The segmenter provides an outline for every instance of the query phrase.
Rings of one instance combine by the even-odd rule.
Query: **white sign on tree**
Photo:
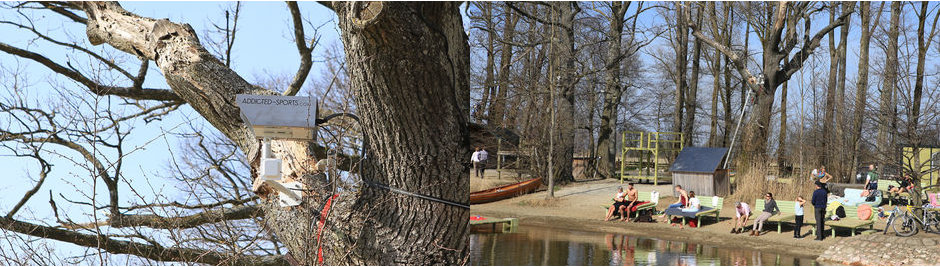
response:
[[[241,94],[235,96],[237,104],[241,110],[240,115],[249,126],[257,138],[263,139],[262,156],[258,177],[253,184],[253,190],[257,192],[262,184],[267,184],[279,192],[279,201],[281,206],[295,206],[300,204],[302,197],[303,184],[296,182],[286,182],[282,180],[281,159],[274,158],[270,146],[270,139],[307,140],[315,140],[316,128],[316,99],[312,96],[249,95]]]
[[[237,104],[241,110],[241,116],[244,121],[249,124],[256,137],[263,138],[307,140],[314,140],[316,132],[317,98],[310,96],[251,95],[240,94],[236,96]]]

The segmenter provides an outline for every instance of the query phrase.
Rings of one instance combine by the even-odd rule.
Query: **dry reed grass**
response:
[[[775,199],[793,201],[797,196],[801,196],[808,201],[815,189],[814,183],[809,179],[808,175],[797,173],[790,177],[786,178],[777,178],[772,180],[767,178],[768,168],[766,164],[753,164],[736,178],[734,193],[729,197],[730,201],[743,201],[749,203],[757,199],[762,198],[764,194],[768,192],[773,193]]]

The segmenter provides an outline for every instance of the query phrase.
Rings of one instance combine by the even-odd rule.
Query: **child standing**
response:
[[[806,201],[801,196],[797,196],[795,203],[795,223],[794,238],[798,239],[802,239],[801,228],[803,224],[804,214],[803,206]]]

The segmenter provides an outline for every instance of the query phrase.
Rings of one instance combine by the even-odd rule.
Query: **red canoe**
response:
[[[521,182],[480,191],[470,193],[470,204],[479,204],[491,202],[513,197],[529,193],[537,189],[541,184],[541,178],[535,178]]]

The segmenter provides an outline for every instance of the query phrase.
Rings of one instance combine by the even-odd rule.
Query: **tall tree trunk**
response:
[[[916,129],[918,126],[921,113],[921,102],[923,95],[925,73],[926,57],[930,45],[936,34],[936,27],[937,23],[940,18],[940,11],[935,15],[929,33],[926,28],[925,23],[928,18],[928,2],[922,2],[920,11],[918,17],[918,27],[917,32],[918,48],[916,72],[915,85],[913,95],[911,115],[911,127],[908,131],[912,135],[917,132]]]
[[[496,97],[492,101],[489,114],[490,124],[499,127],[505,127],[512,124],[503,124],[506,106],[506,100],[510,87],[509,75],[512,63],[513,47],[509,41],[512,41],[515,35],[515,28],[519,18],[512,10],[508,4],[503,3],[504,7],[503,13],[505,17],[502,38],[507,41],[502,44],[500,62],[497,80],[497,92]]]
[[[495,27],[492,2],[477,2],[482,12],[481,16],[486,28],[490,29],[487,33],[485,52],[486,50],[486,63],[484,69],[484,81],[482,87],[483,88],[481,104],[480,108],[478,108],[475,116],[478,118],[487,118],[487,123],[492,124],[492,113],[484,114],[484,112],[492,109],[493,102],[496,98],[495,77],[496,38]]]
[[[686,22],[687,16],[686,4],[682,2],[675,2],[677,25],[676,28],[676,40],[674,45],[676,65],[675,66],[675,74],[676,90],[673,132],[683,132],[683,111],[685,104],[685,99],[687,88],[686,74],[688,50],[688,27]]]
[[[830,161],[834,152],[833,149],[839,145],[833,143],[834,138],[832,129],[834,125],[835,102],[837,101],[837,81],[839,65],[839,57],[835,39],[835,31],[829,33],[828,38],[830,66],[829,70],[828,81],[826,89],[826,97],[824,109],[824,117],[822,135],[822,141],[823,147],[819,157],[819,162],[824,165],[831,165]],[[837,5],[832,5],[830,8],[830,23],[835,22]],[[830,171],[836,169],[829,166]]]
[[[709,136],[707,146],[712,147],[719,146],[717,133],[718,121],[718,110],[719,94],[722,88],[721,87],[721,57],[720,52],[716,51],[713,58],[714,62],[712,63],[711,70],[713,78],[713,87],[711,99],[709,132]]]
[[[788,83],[784,82],[781,87],[780,121],[780,126],[778,138],[777,158],[777,162],[778,170],[781,176],[783,176],[784,168],[787,162],[786,157],[787,124],[788,115],[787,110],[788,87]]]
[[[550,8],[554,10],[552,20],[555,24],[551,26],[552,33],[550,57],[550,82],[554,87],[554,92],[556,103],[555,133],[552,137],[555,146],[552,161],[554,168],[549,183],[557,182],[562,184],[574,181],[572,171],[575,130],[575,117],[574,100],[575,86],[577,82],[575,63],[574,36],[574,17],[580,10],[577,2],[552,2]],[[553,190],[550,188],[550,195]]]
[[[901,2],[891,2],[891,17],[889,29],[886,54],[885,73],[884,84],[880,93],[881,95],[879,121],[879,127],[877,143],[879,165],[883,166],[890,162],[894,153],[893,134],[896,116],[895,112],[896,106],[894,95],[896,90],[898,71],[898,41],[901,10]]]
[[[702,44],[701,40],[696,39],[693,44],[692,67],[689,87],[685,102],[686,102],[686,109],[685,114],[686,118],[683,126],[684,146],[693,146],[694,128],[694,122],[698,103],[697,102],[698,85],[700,69],[701,49]],[[702,20],[701,10],[696,15],[698,24],[701,24]],[[691,7],[687,14],[691,15]]]
[[[732,128],[734,124],[732,114],[732,102],[731,100],[733,92],[732,81],[732,70],[734,67],[727,54],[722,53],[722,56],[724,64],[724,76],[723,113],[723,130],[722,134],[721,147],[725,147],[729,146]],[[733,28],[729,26],[733,20],[734,13],[732,11],[732,4],[726,4],[725,13],[726,20],[723,25],[724,25],[723,44],[727,47],[731,47],[732,41]],[[745,36],[747,36],[747,31],[745,31]]]
[[[854,2],[844,0],[841,4],[841,14],[845,19],[845,23],[840,28],[840,41],[837,49],[838,63],[838,71],[836,79],[836,97],[834,115],[834,123],[835,131],[833,143],[841,148],[846,146],[845,130],[846,126],[844,116],[845,105],[846,65],[847,41],[851,23],[851,15],[854,11]],[[829,163],[834,165],[832,169],[832,175],[840,181],[844,182],[843,178],[848,174],[853,172],[853,167],[847,165],[846,153],[842,149],[838,149],[837,157],[833,157],[834,163]]]
[[[605,91],[598,135],[598,150],[600,154],[599,171],[603,176],[610,178],[614,177],[613,173],[615,169],[616,149],[614,131],[618,117],[619,106],[624,90],[621,81],[622,72],[621,67],[623,58],[622,45],[622,38],[624,26],[624,16],[632,2],[623,3],[619,1],[613,1],[611,8],[611,14],[608,18],[610,26],[607,33],[608,48],[605,63],[607,67],[605,73]]]
[[[858,73],[856,91],[855,109],[852,132],[850,141],[853,148],[851,152],[852,160],[852,167],[858,166],[860,162],[859,158],[862,123],[866,108],[866,102],[868,87],[869,61],[869,50],[872,30],[871,25],[871,3],[866,1],[861,1],[859,13],[861,30],[860,41],[858,65]],[[877,18],[874,24],[877,25]]]
[[[921,149],[921,139],[918,132],[924,83],[924,78],[926,55],[929,46],[932,42],[936,25],[936,20],[940,15],[936,16],[928,37],[925,36],[925,23],[928,18],[928,2],[922,2],[921,7],[918,13],[917,44],[918,51],[917,56],[916,74],[915,83],[912,101],[912,108],[908,124],[906,129],[909,141],[912,147],[912,158],[913,166],[911,175],[915,186],[915,192],[920,192],[920,188],[921,180],[923,175],[922,168],[923,163],[920,157]],[[915,206],[920,206],[922,203],[920,196],[915,196],[913,200]]]

